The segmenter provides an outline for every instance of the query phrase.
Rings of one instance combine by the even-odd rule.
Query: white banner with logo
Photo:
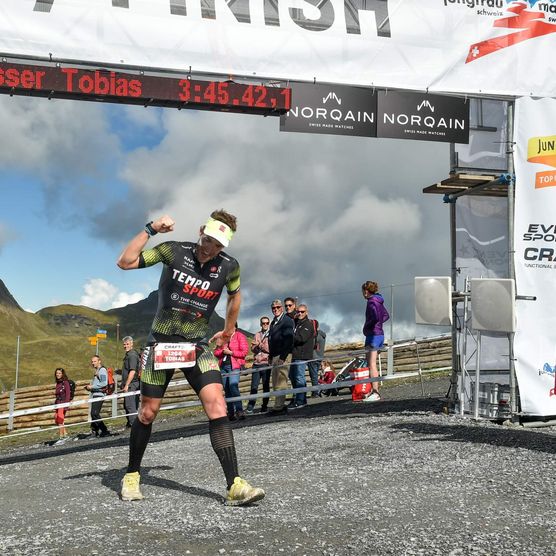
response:
[[[120,65],[215,74],[382,87],[462,93],[553,96],[556,61],[556,0],[275,0],[94,0],[0,0],[0,53],[4,56],[27,56],[33,58],[83,61],[101,65]]]
[[[517,331],[515,337],[516,368],[522,409],[527,415],[556,416],[556,180],[556,99],[534,99],[524,98],[516,101],[516,111],[514,140],[516,144],[515,158],[516,178],[515,222],[515,260],[517,295],[536,296],[536,301],[517,300]]]

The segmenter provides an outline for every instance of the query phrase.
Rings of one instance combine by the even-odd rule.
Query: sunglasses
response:
[[[261,322],[262,327],[263,326],[268,325],[271,323],[269,322]]]
[[[298,310],[298,313],[303,314],[304,314],[308,311],[302,310]]]
[[[283,307],[279,306],[275,306],[270,308],[273,310],[278,309],[280,309]]]
[[[285,304],[286,307],[294,307],[294,304],[290,304],[292,303],[288,304]]]

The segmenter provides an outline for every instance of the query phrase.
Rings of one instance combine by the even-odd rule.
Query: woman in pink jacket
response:
[[[227,343],[217,347],[214,351],[214,355],[218,358],[221,370],[223,375],[222,379],[225,392],[226,398],[236,397],[240,397],[239,385],[240,371],[243,367],[245,363],[245,358],[249,350],[249,345],[246,336],[237,329],[237,322],[236,324],[236,330]],[[241,401],[227,402],[228,414],[230,421],[234,421],[238,419],[245,419],[245,415]]]

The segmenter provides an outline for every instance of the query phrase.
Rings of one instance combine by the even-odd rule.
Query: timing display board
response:
[[[99,69],[92,70],[72,67],[37,65],[28,65],[5,62],[0,62],[0,93],[55,98],[65,98],[170,107],[271,115],[279,115],[288,111],[291,104],[291,89],[264,85],[242,84],[231,81],[211,81],[137,74],[131,74]]]

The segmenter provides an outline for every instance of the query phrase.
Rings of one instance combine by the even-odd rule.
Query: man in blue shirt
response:
[[[90,392],[92,398],[97,401],[91,402],[91,427],[93,435],[99,437],[109,436],[110,434],[100,415],[105,395],[106,395],[103,389],[107,387],[108,383],[108,373],[99,356],[95,355],[90,359],[95,373],[90,385],[84,387]]]

